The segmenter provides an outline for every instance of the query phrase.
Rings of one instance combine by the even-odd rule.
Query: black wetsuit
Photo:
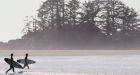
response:
[[[13,58],[11,55],[11,62],[10,60],[11,65],[10,63],[10,67],[6,72],[6,73],[12,69],[14,71],[12,72],[16,72],[14,70]]]
[[[26,55],[25,60],[24,68],[27,66],[29,70],[28,62],[27,61],[27,57]]]

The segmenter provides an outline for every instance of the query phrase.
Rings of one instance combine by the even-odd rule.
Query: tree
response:
[[[78,20],[78,16],[77,18],[78,14],[78,11],[80,7],[79,2],[78,0],[70,0],[67,5],[67,11],[68,19],[68,23],[71,25],[76,25]]]
[[[37,18],[35,17],[37,16],[29,16],[31,17],[27,16],[26,15],[26,20],[23,21],[27,22],[24,24],[26,24],[23,30],[22,30],[24,34],[26,34],[30,32],[35,32],[40,29],[38,25],[39,22]]]
[[[38,13],[39,11],[38,16],[40,20],[40,28],[41,26],[43,30],[44,28],[46,29],[57,28],[55,27],[60,28],[62,27],[60,26],[62,26],[64,22],[63,23],[64,17],[64,9],[65,11],[64,7],[65,3],[64,5],[64,0],[48,0],[44,2],[43,3],[39,10],[38,9]]]
[[[100,4],[99,0],[95,0],[93,1],[85,2],[83,5],[83,10],[82,8],[83,12],[84,13],[80,13],[81,15],[81,20],[83,23],[87,23],[93,25],[97,24],[96,23],[96,20],[94,20],[98,17],[97,16],[101,10],[100,8]]]
[[[120,10],[120,13],[118,17],[119,18],[122,20],[121,29],[122,34],[125,36],[132,36],[130,37],[134,36],[133,37],[138,35],[139,34],[139,30],[138,29],[140,25],[139,22],[140,20],[139,20],[137,12],[132,8],[126,7],[125,6],[121,12]]]
[[[119,14],[121,9],[124,7],[124,4],[121,2],[117,0],[105,0],[102,2],[103,4],[102,10],[100,14],[101,14],[100,17],[100,18],[102,22],[101,21],[101,26],[99,27],[101,27],[103,31],[102,31],[110,40],[111,37],[116,35],[117,33],[118,28],[120,23],[120,19],[118,17]]]

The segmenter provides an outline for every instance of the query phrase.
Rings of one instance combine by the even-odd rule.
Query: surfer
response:
[[[12,69],[14,73],[15,71],[14,70],[13,59],[13,53],[11,53],[11,56],[10,67],[6,72],[7,75],[8,71],[10,71]]]
[[[28,53],[26,53],[25,59],[25,63],[23,68],[28,67],[29,70],[29,66],[27,61],[28,57]]]

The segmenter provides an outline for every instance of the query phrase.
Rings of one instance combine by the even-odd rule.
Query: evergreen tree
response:
[[[67,16],[68,19],[68,23],[71,25],[77,25],[78,21],[78,16],[77,18],[78,14],[78,11],[80,7],[79,2],[78,0],[70,0],[67,5],[67,12],[68,18]]]
[[[140,40],[138,38],[140,34],[139,31],[140,33],[139,29],[140,25],[139,22],[140,20],[139,20],[137,12],[133,9],[128,7],[124,7],[124,8],[121,12],[120,10],[120,15],[117,17],[121,19],[122,23],[120,25],[120,33],[119,35],[125,43],[127,41],[128,42],[134,40],[132,41],[136,40]]]
[[[40,20],[40,25],[42,28],[42,29],[46,28],[45,29],[57,28],[55,27],[60,28],[62,27],[60,26],[62,26],[64,22],[63,23],[64,17],[64,0],[48,0],[44,2],[43,3],[39,10],[37,11],[39,11],[38,16]]]

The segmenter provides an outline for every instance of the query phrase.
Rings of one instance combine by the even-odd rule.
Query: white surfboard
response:
[[[30,64],[32,64],[37,63],[33,60],[27,59],[27,63]],[[25,64],[25,59],[18,59],[17,62],[23,64]]]

